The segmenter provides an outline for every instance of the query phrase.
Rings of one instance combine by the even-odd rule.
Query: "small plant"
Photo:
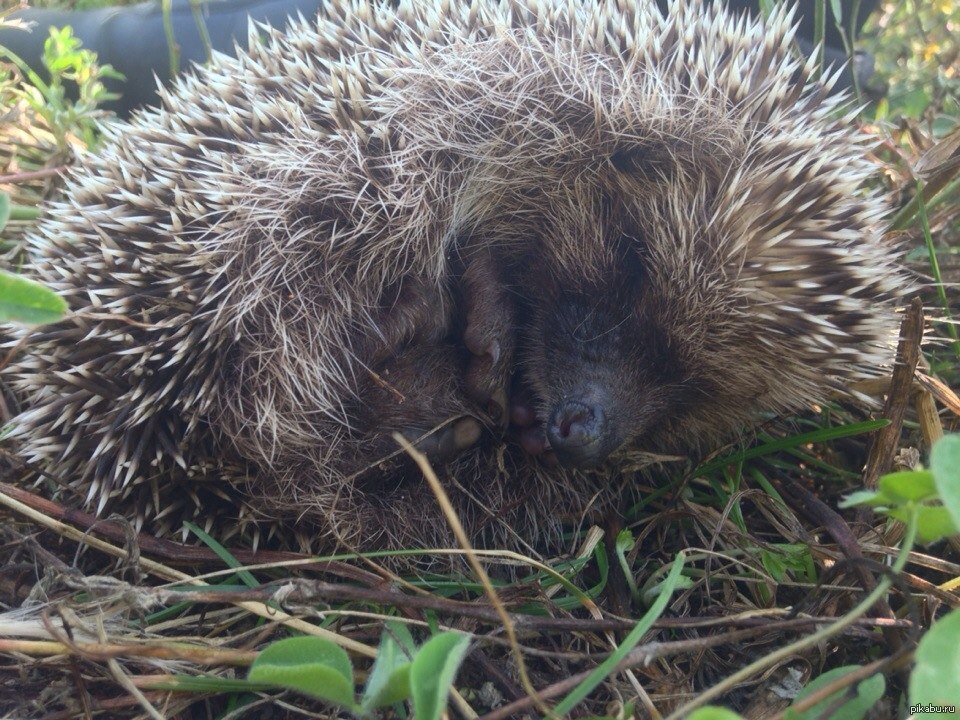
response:
[[[931,543],[960,533],[960,434],[943,437],[932,449],[929,469],[894,473],[880,478],[877,491],[862,491],[849,496],[843,506],[867,504],[886,516],[906,522],[916,521],[917,535],[921,542]],[[917,718],[942,716],[945,708],[953,708],[948,712],[955,713],[960,703],[960,676],[956,673],[960,664],[960,610],[954,610],[934,624],[919,643],[915,656],[916,664],[910,679],[909,697],[912,715]]]
[[[67,309],[65,301],[49,289],[37,283],[9,272],[0,270],[0,322],[16,322],[24,324],[38,324],[50,322],[60,319]],[[0,191],[0,233],[3,229],[11,216],[11,205],[9,195]]]
[[[294,637],[275,642],[261,652],[250,668],[247,680],[257,684],[284,687],[337,705],[360,717],[371,717],[376,709],[392,706],[412,698],[415,717],[419,720],[438,720],[445,709],[447,698],[455,676],[468,648],[470,636],[452,632],[438,633],[418,649],[407,627],[397,622],[387,623],[376,659],[361,697],[356,699],[353,667],[347,653],[332,641],[317,637]]]
[[[880,478],[877,490],[861,491],[848,496],[841,506],[869,505],[877,512],[907,524],[907,538],[899,556],[904,559],[912,548],[912,538],[931,543],[960,533],[960,434],[943,437],[932,450],[929,469],[892,473]],[[960,665],[960,610],[955,610],[936,622],[920,641],[915,654],[915,666],[910,678],[909,691],[911,717],[923,718],[955,713],[960,703],[960,678],[956,670]],[[806,685],[783,715],[784,720],[863,720],[884,694],[886,686],[883,676],[877,673],[863,677],[861,666],[852,665],[833,669],[819,676]],[[740,716],[729,710],[717,707],[704,707],[692,714],[689,720],[738,720]],[[804,700],[832,686],[839,688],[811,705]],[[850,682],[843,682],[848,675]]]
[[[835,720],[862,720],[883,696],[886,689],[886,683],[882,674],[876,673],[864,679],[857,681],[852,678],[849,684],[843,683],[843,679],[861,670],[860,666],[849,666],[839,667],[822,674],[807,684],[794,700],[794,706],[786,711],[784,720],[818,720],[825,717]],[[798,710],[796,706],[820,691],[839,681],[844,687],[820,700],[811,706]]]
[[[88,148],[95,144],[98,133],[97,119],[100,114],[99,105],[118,96],[105,88],[103,78],[123,78],[110,65],[97,65],[95,52],[81,48],[81,41],[73,35],[72,27],[50,28],[48,37],[44,44],[42,62],[51,77],[47,82],[19,57],[5,48],[0,48],[0,59],[7,59],[15,65],[26,80],[13,90],[13,95],[27,104],[48,127],[56,142],[58,153],[67,154],[70,148],[70,135],[77,135]],[[71,100],[67,95],[69,83],[77,87],[77,100]]]
[[[960,533],[960,434],[942,438],[934,447],[931,453],[930,468],[892,473],[879,478],[877,490],[866,490],[852,493],[840,506],[870,505],[876,512],[906,523],[915,515],[917,522],[917,536],[922,543],[930,543]]]
[[[948,713],[955,715],[960,704],[960,678],[957,671],[960,666],[960,610],[954,610],[934,624],[920,641],[915,654],[916,663],[910,678],[909,693],[912,715],[917,718],[942,717]]]
[[[49,132],[55,144],[54,149],[43,153],[38,163],[30,152],[13,164],[30,170],[49,161],[50,152],[55,157],[68,157],[77,138],[87,147],[93,146],[98,136],[99,104],[114,97],[103,85],[102,78],[121,76],[108,66],[97,66],[95,53],[80,48],[80,40],[74,36],[70,27],[52,28],[44,46],[42,61],[50,77],[48,82],[11,51],[0,47],[0,60],[8,60],[18,69],[21,76],[9,65],[0,65],[0,101],[4,110],[22,104],[27,108],[29,128],[23,128],[24,137],[32,137],[35,131]],[[65,302],[53,292],[37,283],[6,271],[0,271],[0,322],[15,322],[29,325],[48,323],[62,318],[67,308]],[[10,221],[33,221],[39,213],[35,206],[24,204],[14,204],[9,194],[0,192],[0,234]],[[5,145],[15,158],[24,147],[22,142],[11,139]],[[76,85],[77,100],[68,98],[68,87]]]

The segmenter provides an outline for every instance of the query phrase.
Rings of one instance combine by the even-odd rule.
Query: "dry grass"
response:
[[[784,654],[784,648],[847,613],[877,581],[896,554],[903,528],[833,511],[842,493],[859,485],[855,472],[830,472],[862,465],[867,453],[863,435],[827,444],[808,444],[747,459],[737,451],[674,478],[627,514],[623,524],[637,540],[625,553],[607,552],[599,529],[585,535],[581,563],[558,562],[554,567],[575,589],[559,583],[535,561],[484,553],[483,562],[495,578],[506,561],[520,581],[496,587],[515,634],[516,645],[506,639],[503,619],[473,577],[397,578],[371,560],[320,559],[279,553],[234,553],[197,543],[189,550],[134,532],[122,523],[96,522],[5,486],[0,499],[6,510],[2,551],[0,649],[11,661],[0,677],[0,709],[13,717],[268,717],[331,716],[321,708],[289,694],[171,691],[185,677],[240,678],[260,647],[291,632],[329,636],[361,660],[373,656],[384,619],[399,617],[423,634],[435,626],[471,632],[475,643],[457,682],[462,714],[502,718],[533,707],[516,674],[512,653],[520,651],[532,685],[546,703],[561,698],[578,678],[614,649],[650,600],[643,586],[635,594],[631,582],[656,583],[678,550],[687,554],[686,583],[653,629],[583,706],[588,713],[616,715],[622,702],[637,703],[642,717],[679,710],[710,689],[716,701],[740,709],[746,717],[778,717],[795,689],[827,667],[875,660],[870,669],[883,672],[897,689],[909,658],[907,651],[940,604],[958,605],[956,596],[937,585],[960,574],[955,548],[941,550],[940,557],[915,552],[892,592],[865,616],[815,645]],[[734,684],[725,678],[753,662],[757,671]],[[896,402],[927,393],[914,383]],[[775,447],[773,429],[759,447]],[[851,416],[834,409],[834,425]],[[622,527],[612,521],[606,536]],[[115,540],[101,540],[111,529]]]

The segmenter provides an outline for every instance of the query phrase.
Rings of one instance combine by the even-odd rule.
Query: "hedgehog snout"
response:
[[[608,416],[607,403],[595,393],[587,393],[565,398],[554,407],[547,424],[546,431],[548,441],[561,464],[567,467],[589,468],[601,464],[618,444],[614,427]]]

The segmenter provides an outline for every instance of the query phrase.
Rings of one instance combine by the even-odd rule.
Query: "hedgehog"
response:
[[[456,545],[420,470],[398,444],[397,432],[426,453],[477,546],[557,552],[564,526],[609,511],[632,486],[644,457],[694,456],[767,416],[822,401],[832,389],[889,366],[898,306],[909,286],[896,254],[882,239],[885,201],[867,186],[875,167],[843,97],[830,93],[833,77],[792,53],[792,14],[781,7],[764,20],[732,15],[718,3],[673,0],[665,12],[638,0],[329,1],[314,19],[298,18],[282,31],[258,25],[236,59],[221,55],[161,92],[161,104],[109,129],[101,151],[81,159],[29,241],[29,274],[55,289],[72,308],[68,318],[15,339],[27,348],[3,370],[2,379],[19,403],[7,439],[21,458],[98,513],[119,510],[164,533],[179,530],[183,519],[253,530],[256,543],[274,534],[307,548],[383,549]]]

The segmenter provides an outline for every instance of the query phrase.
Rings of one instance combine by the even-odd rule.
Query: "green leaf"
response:
[[[10,219],[11,211],[11,203],[9,194],[4,192],[0,192],[0,231],[2,231]]]
[[[875,117],[878,122],[884,120],[890,115],[890,104],[888,98],[884,97],[877,102],[876,107]],[[895,222],[893,227],[896,227]],[[912,218],[912,213],[910,217]]]
[[[888,425],[890,420],[878,419],[836,427],[822,428],[815,431],[780,439],[772,440],[756,447],[736,452],[710,461],[702,465],[694,472],[693,477],[698,477],[706,475],[729,464],[735,464],[781,451],[811,443],[824,442],[860,434],[872,432]]]
[[[389,623],[384,631],[376,659],[369,675],[360,705],[364,713],[371,713],[375,708],[388,707],[404,700],[410,696],[410,686],[409,677],[411,662],[408,654],[395,637],[391,624],[407,629],[401,623]]]
[[[778,583],[782,583],[786,575],[786,564],[782,556],[777,553],[765,550],[761,550],[760,555],[760,559],[763,566],[767,573]]]
[[[250,692],[264,692],[273,688],[272,684],[253,682],[246,679],[226,678],[202,675],[198,676],[176,675],[161,676],[156,680],[149,681],[144,685],[145,689],[158,690],[169,690],[181,692],[205,693]]]
[[[831,8],[834,19],[838,25],[842,22],[843,17],[841,0],[830,0]]]
[[[618,533],[614,546],[614,554],[623,572],[623,576],[629,586],[631,597],[638,601],[639,598],[639,591],[637,587],[633,573],[629,565],[626,555],[633,549],[635,542],[632,532],[628,529],[624,529]]]
[[[909,682],[910,705],[931,706],[960,705],[960,673],[956,672],[960,665],[960,609],[951,612],[936,622],[920,641],[915,654],[916,663]],[[913,713],[912,717],[919,719],[928,718],[943,718],[949,715],[920,711]]]
[[[947,509],[941,506],[917,506],[916,511],[918,526],[917,534],[919,541],[926,544],[955,535],[960,534],[960,528],[954,522],[952,517]],[[887,511],[888,515],[905,523],[909,523],[911,516],[911,508],[893,508]]]
[[[960,527],[960,435],[955,434],[943,437],[935,445],[931,453],[930,466],[937,489],[944,506],[950,514],[955,525]]]
[[[901,114],[910,117],[920,117],[930,104],[931,100],[930,96],[925,88],[918,87],[914,89],[891,98],[891,105]]]
[[[862,720],[873,706],[882,698],[885,691],[885,680],[881,674],[876,674],[859,682],[855,689],[856,694],[840,706],[834,709],[829,716],[830,720]],[[795,703],[808,697],[819,689],[852,672],[861,668],[854,665],[836,668],[821,675],[806,685],[795,699]],[[799,713],[792,711],[790,717],[799,720],[818,720],[823,717],[827,709],[833,707],[849,690],[845,689],[837,692],[808,709]]]
[[[734,712],[724,708],[709,706],[698,709],[688,717],[688,720],[742,720],[742,716]]]
[[[184,525],[217,554],[228,566],[237,570],[237,577],[250,588],[256,588],[261,585],[256,579],[233,555],[210,535],[193,523],[184,520]]]
[[[691,578],[682,575],[677,578],[675,585],[671,584],[669,576],[666,580],[660,582],[654,582],[656,575],[649,578],[642,591],[641,596],[641,601],[647,606],[652,608],[663,594],[665,592],[671,593],[676,589],[688,589],[693,586],[694,582]]]
[[[816,581],[816,569],[809,546],[803,544],[781,543],[770,544],[769,550],[777,554],[785,569],[793,573],[795,577],[809,581]]]
[[[438,720],[446,707],[448,695],[456,674],[469,646],[470,636],[459,633],[445,632],[433,637],[421,647],[411,665],[409,679],[413,699],[414,713],[417,720]]]
[[[891,498],[895,504],[901,504],[905,501],[922,501],[936,496],[937,491],[934,481],[933,473],[928,470],[906,471],[892,473],[882,476],[878,482],[878,487],[881,493]]]
[[[891,505],[891,498],[880,492],[868,490],[860,490],[846,495],[842,501],[837,505],[841,508],[847,508],[859,505],[867,505],[873,507]]]
[[[385,624],[385,629],[398,644],[405,651],[406,657],[412,661],[417,649],[416,644],[408,627],[405,623],[394,620],[388,620]]]
[[[351,710],[356,710],[353,694],[353,669],[348,655],[344,650],[328,639],[309,636],[302,636],[280,640],[271,644],[260,653],[251,666],[247,679],[253,682],[264,683],[284,687],[343,706]]]
[[[632,550],[635,543],[635,540],[632,533],[629,529],[623,529],[618,534],[615,543],[616,550],[621,553],[626,554]]]
[[[0,271],[0,321],[9,321],[32,325],[53,322],[62,318],[68,308],[65,301],[51,290],[33,281],[5,271]]]

